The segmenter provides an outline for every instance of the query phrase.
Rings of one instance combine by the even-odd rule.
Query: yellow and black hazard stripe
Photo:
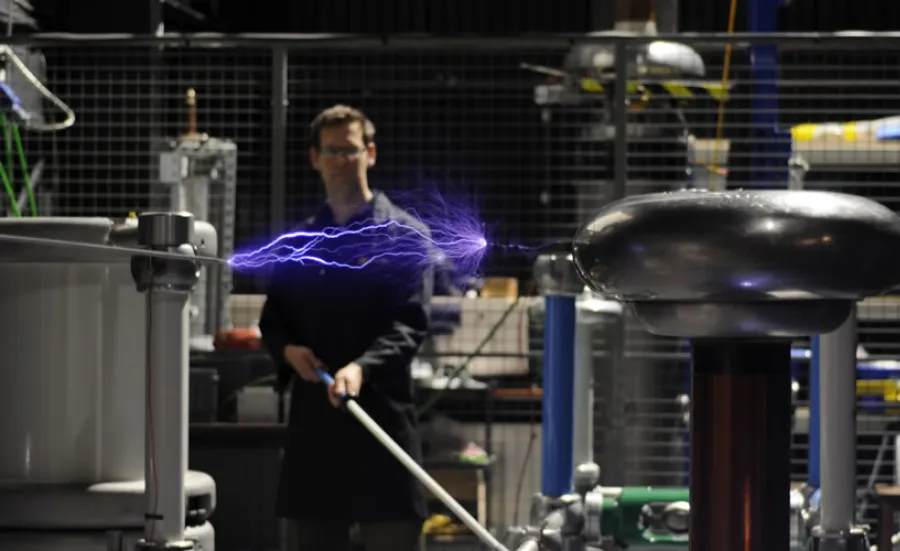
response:
[[[707,97],[719,102],[727,101],[729,93],[728,87],[719,83],[704,81],[679,81],[675,80],[657,81],[645,81],[629,80],[627,84],[627,95],[632,96],[639,96],[645,98],[656,95],[668,96],[678,100],[689,100]],[[581,78],[580,83],[582,91],[593,93],[605,93],[607,85],[598,80],[590,78]]]

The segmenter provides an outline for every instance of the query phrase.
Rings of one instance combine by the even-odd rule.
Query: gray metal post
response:
[[[820,358],[821,441],[820,450],[821,474],[821,508],[820,527],[824,533],[847,532],[855,521],[855,445],[856,431],[855,422],[856,338],[856,310],[839,329],[820,338]]]
[[[149,544],[164,544],[183,541],[185,536],[186,504],[184,491],[188,460],[188,393],[189,333],[188,292],[158,288],[149,290],[147,297],[148,318],[147,413],[148,417],[145,448],[146,511],[157,516],[146,523],[144,538]]]
[[[286,206],[286,155],[287,141],[286,132],[288,101],[288,55],[286,46],[275,46],[272,52],[272,82],[271,175],[270,219],[271,223],[270,231],[273,237],[278,235],[285,231]]]
[[[625,464],[626,434],[626,407],[628,400],[628,389],[626,384],[624,351],[625,345],[625,332],[624,317],[609,325],[606,332],[609,360],[607,365],[605,399],[609,426],[608,438],[604,438],[606,446],[602,456],[603,480],[609,483],[620,485],[624,483],[626,472]],[[627,105],[626,86],[615,86],[613,97],[612,114],[615,130],[613,183],[607,200],[611,202],[624,198],[627,194]],[[623,75],[620,80],[624,83],[628,75],[627,43],[620,42],[615,44],[615,75]]]
[[[594,461],[593,439],[594,433],[593,415],[594,407],[592,338],[593,334],[592,325],[592,314],[588,312],[578,311],[577,316],[575,343],[575,385],[573,397],[574,414],[573,458],[575,467]]]
[[[170,252],[183,256],[184,260],[150,261],[147,257],[135,256],[132,260],[131,270],[139,292],[147,293],[146,332],[145,467],[145,517],[144,538],[135,544],[138,551],[165,549],[172,551],[192,551],[194,543],[185,539],[186,516],[185,483],[188,463],[189,355],[189,326],[188,298],[198,280],[199,270],[192,242],[195,221],[191,215],[182,213],[145,213],[138,217],[138,244],[155,252]]]

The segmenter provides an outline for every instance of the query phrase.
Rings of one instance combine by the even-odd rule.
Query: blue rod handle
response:
[[[335,384],[334,378],[326,371],[322,369],[315,369],[322,382],[327,385],[331,385]],[[343,404],[343,402],[352,398],[352,396],[345,393],[340,396]]]
[[[320,377],[321,381],[327,385],[335,384],[334,378],[327,372],[321,369],[316,369],[317,373]]]

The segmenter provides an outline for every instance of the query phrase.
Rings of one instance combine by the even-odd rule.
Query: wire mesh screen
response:
[[[843,50],[836,46],[753,51],[756,60],[773,53],[777,71],[751,65],[747,40],[735,45],[726,64],[724,44],[652,44],[633,39],[623,51],[611,42],[580,46],[484,48],[472,43],[446,48],[424,42],[419,49],[382,46],[288,49],[287,98],[280,97],[270,47],[175,48],[70,44],[45,48],[47,85],[74,109],[79,119],[74,128],[54,135],[26,134],[25,148],[30,166],[43,162],[45,211],[60,216],[119,216],[166,204],[172,190],[162,182],[160,154],[191,129],[186,90],[197,92],[197,131],[234,142],[237,151],[234,232],[237,245],[266,239],[282,213],[288,227],[310,215],[323,199],[322,185],[309,166],[309,123],[319,110],[341,102],[363,109],[376,125],[377,161],[370,175],[373,186],[394,197],[415,189],[438,189],[443,195],[463,197],[475,207],[489,237],[497,243],[535,245],[570,237],[594,210],[620,195],[689,188],[716,189],[759,187],[836,190],[868,196],[897,210],[900,157],[891,119],[900,107],[900,57],[882,48]],[[532,256],[496,250],[486,257],[483,276],[521,280],[476,298],[445,296],[434,302],[447,332],[435,335],[421,355],[419,369],[431,371],[432,388],[456,419],[484,419],[485,413],[464,415],[490,400],[492,433],[459,428],[458,438],[488,448],[500,461],[489,509],[496,526],[521,521],[537,482],[534,426],[539,422],[542,331],[539,299],[516,302],[515,296],[533,294],[529,281]],[[624,332],[613,327],[595,331],[596,403],[596,448],[608,485],[683,485],[687,474],[685,399],[689,392],[687,343],[651,336],[627,318]],[[860,385],[859,486],[863,491],[875,482],[893,482],[895,411],[883,403],[898,396],[893,378]],[[867,301],[860,310],[860,357],[866,361],[896,360],[900,300]],[[795,375],[800,387],[794,439],[794,477],[799,481],[806,477],[806,362],[799,358]],[[240,307],[239,325],[252,325],[258,318],[258,298]],[[272,109],[287,99],[286,128],[273,128]],[[235,294],[260,292],[257,282],[245,277],[236,281]],[[448,389],[481,392],[476,399],[452,401],[440,378]],[[285,151],[273,152],[280,129],[285,131]],[[284,179],[284,195],[272,196],[275,179]],[[449,382],[462,365],[469,382]]]
[[[196,93],[196,132],[214,140],[203,142],[206,148],[218,140],[234,142],[238,154],[233,166],[220,168],[218,183],[209,183],[206,192],[211,211],[207,214],[221,234],[235,232],[224,224],[235,225],[238,241],[247,236],[269,235],[270,186],[269,182],[271,90],[271,54],[269,50],[160,48],[129,46],[104,47],[73,44],[40,48],[46,60],[47,85],[74,110],[78,121],[72,128],[60,133],[23,135],[29,164],[42,166],[37,196],[41,199],[42,213],[58,216],[107,216],[120,219],[149,208],[177,208],[174,185],[161,172],[161,155],[176,148],[177,142],[190,132],[190,112],[185,98],[190,89]],[[222,213],[227,181],[237,181],[241,207],[236,213]],[[13,175],[17,175],[19,160],[12,158]],[[45,106],[45,116],[60,116]],[[237,281],[239,291],[247,281]]]
[[[376,125],[377,162],[370,175],[372,185],[390,195],[423,188],[435,189],[452,198],[462,196],[476,208],[495,239],[532,243],[547,237],[553,226],[547,223],[561,210],[541,203],[541,191],[548,181],[544,158],[550,145],[533,100],[533,75],[519,67],[524,60],[557,64],[561,51],[448,52],[427,48],[423,51],[400,51],[384,48],[356,51],[291,51],[289,76],[288,173],[287,205],[289,221],[307,214],[323,198],[321,183],[308,166],[309,124],[318,111],[340,102],[361,108]],[[484,272],[523,276],[527,265],[521,257],[507,256],[497,263],[489,260]],[[557,231],[557,237],[572,235]]]

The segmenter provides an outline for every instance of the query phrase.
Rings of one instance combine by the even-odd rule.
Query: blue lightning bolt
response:
[[[423,233],[419,228],[394,221],[375,224],[357,224],[342,228],[331,227],[316,231],[300,231],[285,233],[260,248],[233,255],[228,262],[231,267],[238,270],[251,270],[273,264],[290,262],[305,264],[313,264],[357,270],[364,269],[379,261],[390,260],[424,264],[436,261],[441,257],[466,258],[472,256],[483,256],[482,252],[487,246],[487,240],[481,235],[437,236]]]
[[[331,227],[314,231],[306,230],[286,233],[258,248],[234,254],[228,262],[233,269],[243,271],[254,270],[275,264],[294,263],[360,270],[379,264],[403,265],[418,267],[437,264],[447,266],[460,278],[476,275],[489,249],[493,247],[522,252],[533,252],[534,248],[523,245],[491,243],[485,233],[485,225],[479,218],[475,209],[461,201],[449,201],[436,192],[401,194],[397,203],[427,227],[429,231],[424,233],[418,226],[394,221],[380,223],[354,224],[347,227]]]

